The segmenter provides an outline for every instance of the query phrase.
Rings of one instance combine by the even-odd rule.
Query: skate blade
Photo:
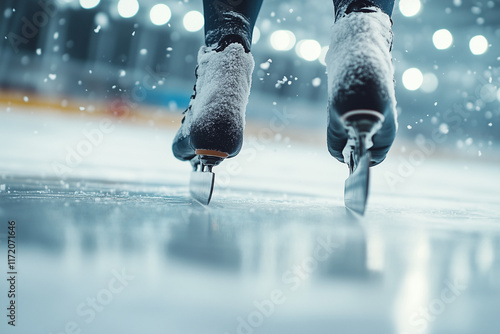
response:
[[[364,215],[368,198],[369,188],[369,168],[371,160],[371,152],[367,152],[360,158],[356,168],[345,181],[344,198],[345,207],[358,214]]]
[[[191,174],[189,187],[190,193],[193,199],[204,205],[209,205],[214,189],[215,175],[213,172],[205,171],[192,171]]]
[[[342,120],[350,138],[343,153],[345,160],[349,167],[350,174],[345,183],[344,196],[344,201],[347,209],[364,216],[369,192],[369,168],[371,164],[371,154],[368,150],[373,146],[372,138],[381,127],[384,120],[384,116],[378,112],[373,110],[354,110],[342,116]]]
[[[227,153],[214,150],[208,150],[198,149],[194,151],[196,155],[191,162],[194,169],[191,174],[189,187],[191,196],[200,203],[207,206],[209,204],[213,194],[215,179],[215,175],[212,171],[212,168],[220,164],[224,159],[228,157]]]

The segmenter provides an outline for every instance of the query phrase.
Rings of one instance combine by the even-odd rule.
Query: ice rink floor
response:
[[[343,185],[348,169],[330,157],[324,145],[304,144],[282,134],[261,132],[248,136],[240,156],[215,169],[218,180],[212,203],[204,208],[188,196],[189,165],[174,160],[169,147],[175,130],[149,123],[134,125],[126,122],[110,123],[103,117],[91,118],[3,109],[0,113],[0,246],[2,277],[0,287],[1,333],[94,333],[177,333],[188,334],[279,333],[406,334],[425,333],[448,334],[500,334],[500,178],[498,160],[460,158],[437,150],[411,155],[419,149],[409,147],[401,154],[401,143],[382,165],[372,169],[372,185],[366,217],[350,216],[343,207]],[[7,223],[16,220],[16,327],[8,326]]]

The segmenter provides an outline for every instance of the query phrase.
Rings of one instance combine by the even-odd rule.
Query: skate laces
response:
[[[196,66],[195,71],[195,83],[193,87],[193,92],[191,96],[190,97],[190,101],[188,107],[181,113],[184,115],[185,115],[182,120],[181,123],[185,123],[184,122],[187,112],[191,110],[193,101],[196,97],[197,92],[196,87],[196,83],[198,79],[198,67],[200,66]]]

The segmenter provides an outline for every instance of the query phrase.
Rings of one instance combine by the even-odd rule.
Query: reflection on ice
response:
[[[22,278],[20,301],[23,318],[19,325],[23,332],[60,333],[68,322],[75,322],[83,332],[96,333],[147,331],[151,333],[291,333],[296,332],[331,333],[332,327],[343,333],[495,333],[499,326],[496,311],[500,305],[499,260],[500,231],[494,228],[478,230],[474,233],[432,226],[432,216],[428,216],[429,224],[414,225],[395,213],[387,213],[379,219],[376,212],[362,220],[347,216],[343,207],[317,198],[313,209],[309,199],[292,196],[283,201],[280,194],[266,193],[267,201],[242,200],[237,193],[221,198],[209,207],[202,207],[190,200],[186,191],[148,185],[134,187],[116,185],[108,192],[105,184],[85,184],[76,197],[71,181],[69,189],[45,179],[49,192],[36,192],[42,186],[35,183],[21,186],[14,179],[9,182],[10,195],[3,194],[0,213],[3,221],[13,216],[18,223],[20,258]],[[122,269],[134,279],[120,293],[106,292],[117,284],[113,280]],[[122,197],[123,187],[127,187],[128,196]],[[102,199],[97,203],[96,194]]]
[[[171,230],[171,236],[167,247],[169,255],[184,262],[196,264],[200,266],[209,266],[221,270],[228,269],[234,271],[240,270],[241,260],[241,253],[234,235],[234,231],[230,228],[226,228],[223,221],[220,222],[216,219],[212,219],[210,212],[200,207],[196,207],[189,210],[188,217],[186,220],[179,224],[174,225]]]
[[[417,238],[414,239],[408,254],[408,267],[401,280],[397,294],[395,308],[395,318],[397,322],[397,333],[428,333],[428,326],[420,326],[419,317],[418,310],[429,303],[429,296],[430,290],[428,278],[429,278],[429,261],[430,253],[428,236],[419,232]]]

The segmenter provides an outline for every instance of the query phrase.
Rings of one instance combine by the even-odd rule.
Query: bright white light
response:
[[[420,89],[426,93],[430,93],[434,92],[437,88],[439,84],[439,81],[437,77],[432,73],[427,73],[423,75],[423,81],[421,86]]]
[[[497,92],[497,99],[500,103],[500,87]]]
[[[318,59],[321,64],[325,66],[326,66],[326,55],[329,49],[329,46],[324,46],[321,50],[320,55]]]
[[[481,35],[478,35],[473,37],[470,41],[469,45],[471,52],[475,55],[479,55],[483,54],[487,51],[488,47],[488,41],[485,37]]]
[[[433,41],[434,45],[437,49],[442,50],[449,48],[452,45],[453,41],[453,37],[451,33],[446,29],[441,29],[436,31],[433,35]]]
[[[259,28],[255,27],[254,28],[252,38],[252,44],[256,44],[260,39],[261,35]]]
[[[82,8],[86,9],[90,9],[96,7],[100,2],[100,0],[80,0],[79,2]]]
[[[139,9],[139,4],[137,0],[120,0],[118,3],[118,14],[124,18],[128,18],[132,17],[136,15]]]
[[[273,32],[270,38],[270,41],[272,46],[275,50],[282,51],[287,51],[293,48],[295,44],[296,40],[296,38],[292,31],[285,30],[278,30],[274,32]]]
[[[198,11],[191,11],[187,13],[186,13],[183,19],[183,23],[186,30],[190,32],[194,32],[200,30],[204,25],[204,18],[202,14]]]
[[[163,25],[169,22],[169,21],[171,17],[171,11],[169,7],[167,5],[163,4],[157,4],[151,8],[150,15],[151,22],[156,25]]]
[[[421,8],[421,4],[420,0],[401,0],[399,3],[399,7],[400,11],[404,16],[409,17],[414,16],[419,13],[419,12]]]
[[[312,40],[302,40],[298,42],[295,48],[297,55],[307,61],[313,61],[318,59],[321,53],[321,45],[315,40],[310,39]]]
[[[416,90],[420,88],[423,82],[423,76],[421,71],[417,68],[411,68],[406,70],[403,74],[402,79],[404,85],[406,89],[412,91]]]

